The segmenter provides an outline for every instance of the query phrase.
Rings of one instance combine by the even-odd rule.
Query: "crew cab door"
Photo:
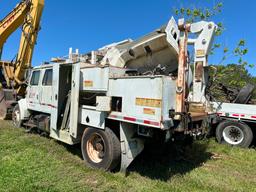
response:
[[[52,85],[52,101],[51,116],[51,120],[50,125],[51,129],[57,131],[58,116],[59,114],[58,105],[59,87],[59,74],[60,66],[59,64],[55,64],[54,66],[53,64],[53,68]]]
[[[72,137],[77,138],[78,134],[78,123],[79,117],[78,119],[79,111],[79,99],[80,81],[80,64],[78,63],[73,65],[72,66],[72,76],[71,93],[71,109],[70,114],[72,114],[70,117],[70,125],[71,133]]]
[[[67,104],[67,98],[71,90],[72,82],[72,64],[64,63],[66,64],[57,64],[57,63],[53,65],[52,78],[52,92],[51,113],[51,129],[57,131],[61,124],[62,120],[62,115],[65,110],[65,108]]]
[[[40,90],[41,72],[41,70],[34,70],[33,72],[32,70],[30,81],[27,90],[27,95],[26,97],[27,101],[28,109],[38,111],[40,108],[40,103],[39,98]]]
[[[41,86],[39,100],[40,100],[41,108],[42,112],[50,114],[51,112],[52,106],[53,108],[52,101],[52,83],[53,69],[51,68],[47,68],[49,69],[45,69],[44,72],[42,79],[42,84]]]

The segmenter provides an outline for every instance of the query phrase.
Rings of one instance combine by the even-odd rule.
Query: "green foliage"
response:
[[[180,16],[186,19],[186,21],[190,23],[199,21],[200,20],[207,20],[212,17],[216,15],[222,11],[223,3],[221,2],[219,3],[211,9],[207,8],[199,8],[193,7],[195,8],[188,7],[184,7],[177,9],[179,8],[174,8],[173,13],[174,11],[175,15]],[[220,25],[222,25],[221,22]]]
[[[174,10],[173,11],[176,16],[183,18],[185,18],[186,22],[190,23],[197,22],[203,20],[209,20],[213,17],[221,13],[222,11],[223,4],[222,2],[218,2],[213,8],[204,8],[190,7],[174,8]],[[218,24],[217,22],[218,28],[216,32],[216,35],[221,35],[224,30],[224,27],[222,22],[219,22]]]
[[[248,83],[252,84],[256,86],[256,77],[251,76],[245,66],[244,63],[242,63],[238,65],[236,64],[230,64],[226,66],[222,65],[218,65],[214,66],[216,68],[217,72],[215,77],[213,78],[215,79],[212,86],[211,86],[209,92],[213,95],[215,99],[220,101],[227,102],[228,100],[225,93],[224,94],[223,90],[220,85],[221,84],[231,89],[238,91]],[[253,98],[251,99],[256,99],[256,89],[253,94]],[[213,76],[213,72],[209,75]]]
[[[236,58],[237,58],[237,64],[239,65],[243,65],[245,67],[249,66],[247,67],[253,68],[254,66],[254,64],[249,64],[244,60],[244,56],[248,53],[248,48],[246,46],[246,41],[243,39],[241,39],[237,44],[237,45],[234,49],[230,49],[227,47],[226,46],[223,50],[223,55],[222,59],[219,63],[219,65],[223,64],[227,59],[231,57]]]

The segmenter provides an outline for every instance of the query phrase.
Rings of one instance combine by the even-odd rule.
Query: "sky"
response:
[[[121,41],[128,38],[136,39],[158,28],[169,20],[173,14],[173,8],[190,7],[207,7],[211,8],[219,2],[218,0],[107,0],[96,1],[90,0],[74,0],[70,1],[54,0],[45,0],[45,7],[42,18],[41,25],[41,30],[39,34],[33,57],[33,66],[40,65],[43,61],[48,61],[53,57],[67,56],[69,48],[78,49],[80,53],[86,53],[111,43]],[[216,42],[219,42],[232,49],[236,46],[237,42],[241,39],[245,39],[249,52],[244,58],[249,64],[256,64],[256,30],[255,23],[256,13],[255,9],[256,5],[256,1],[250,0],[222,0],[224,6],[221,14],[213,18],[214,23],[223,22],[225,30],[221,37],[216,38]],[[2,59],[7,60],[12,60],[18,50],[20,35],[20,30],[17,30],[8,40],[5,44]],[[21,0],[0,0],[0,19],[4,18],[15,6]],[[217,51],[214,55],[209,57],[209,63],[214,64],[219,63],[223,55],[221,51]],[[238,58],[230,57],[224,63],[237,63]],[[248,69],[251,74],[256,76],[256,67]]]

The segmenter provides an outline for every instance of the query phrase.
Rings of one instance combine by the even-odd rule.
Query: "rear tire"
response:
[[[22,125],[22,123],[20,113],[20,109],[18,103],[14,108],[12,114],[12,119],[13,123],[16,128],[20,128]]]
[[[116,168],[120,161],[121,157],[121,147],[120,142],[118,138],[112,130],[108,128],[105,128],[105,130],[102,130],[94,128],[86,128],[83,134],[82,139],[81,148],[84,160],[87,166],[94,168],[101,169],[108,171],[112,171]]]
[[[216,138],[219,143],[232,145],[233,146],[237,146],[245,148],[248,148],[251,144],[253,139],[253,135],[252,131],[250,127],[244,123],[240,122],[232,121],[230,121],[227,120],[222,122],[217,126],[216,131]]]

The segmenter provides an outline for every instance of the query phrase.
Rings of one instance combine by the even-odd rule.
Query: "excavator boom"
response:
[[[14,8],[12,12],[7,15],[4,19],[0,21],[0,36],[1,34],[0,43],[0,48],[2,48],[5,42],[12,33],[17,30],[18,27],[21,26],[25,19],[29,6],[28,7],[28,2],[21,2]]]
[[[30,12],[27,14],[26,21],[22,27],[22,35],[21,37],[19,50],[16,63],[14,76],[16,84],[20,85],[23,83],[24,79],[24,75],[27,69],[31,68],[31,64],[34,47],[36,43],[38,33],[40,29],[40,21],[44,5],[44,0],[33,0],[31,1]],[[18,94],[23,94],[24,90],[22,90],[18,89]]]
[[[31,67],[31,63],[34,47],[36,43],[38,32],[40,29],[40,22],[44,6],[44,0],[23,0],[2,20],[0,22],[0,52],[1,54],[4,44],[11,34],[21,27],[22,31],[19,48],[17,55],[16,60],[11,62],[5,61],[0,61],[0,119],[5,119],[7,115],[11,112],[13,107],[17,101],[17,97],[24,97],[26,88],[25,77],[26,71]]]

